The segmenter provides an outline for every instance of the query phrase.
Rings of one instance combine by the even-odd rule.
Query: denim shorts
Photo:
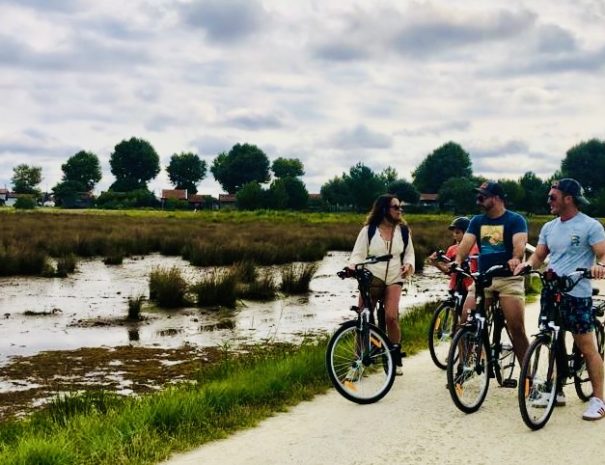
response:
[[[568,295],[563,295],[560,310],[562,327],[566,330],[574,334],[584,334],[594,331],[594,321],[592,303],[592,297],[581,298]]]

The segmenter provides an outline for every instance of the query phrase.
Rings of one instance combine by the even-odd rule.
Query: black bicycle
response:
[[[354,306],[350,308],[357,314],[355,319],[345,322],[337,329],[328,342],[326,356],[326,365],[331,382],[339,393],[348,400],[361,404],[373,403],[384,397],[392,387],[396,374],[396,361],[399,354],[394,353],[401,348],[392,344],[386,335],[383,303],[381,298],[376,304],[378,324],[376,324],[370,292],[370,286],[373,276],[371,272],[364,267],[369,264],[391,260],[392,254],[378,257],[369,257],[363,262],[355,265],[354,271],[346,268],[336,274],[342,279],[353,277],[358,281],[362,303],[361,308]]]
[[[474,279],[476,291],[476,306],[468,316],[467,321],[459,327],[450,345],[447,363],[447,373],[448,389],[455,405],[464,413],[472,413],[478,410],[486,398],[490,378],[496,378],[500,386],[510,388],[517,387],[517,381],[514,377],[516,363],[510,336],[498,297],[494,296],[490,305],[486,306],[484,289],[491,285],[493,276],[501,276],[509,271],[506,265],[496,265],[481,273],[468,273],[458,266],[454,271]]]
[[[467,289],[464,284],[465,276],[456,272],[456,283],[454,289],[449,290],[449,296],[442,302],[438,306],[435,310],[428,331],[428,346],[431,357],[436,366],[444,370],[447,368],[447,358],[449,351],[451,341],[459,323],[462,310],[467,293]],[[446,263],[452,262],[445,254],[442,249],[437,252],[437,260]],[[468,265],[465,261],[462,268],[468,273]]]
[[[591,279],[590,270],[579,267],[577,271],[565,276],[559,276],[552,270],[541,272],[528,269],[524,270],[524,274],[537,274],[543,283],[539,320],[539,331],[528,349],[522,364],[518,392],[518,402],[522,418],[526,425],[533,430],[538,430],[547,424],[556,404],[556,395],[564,385],[573,383],[578,397],[587,402],[592,395],[592,387],[583,355],[575,343],[569,355],[565,343],[565,331],[560,326],[560,307],[563,294],[570,291],[583,279]],[[603,323],[598,319],[604,315],[605,301],[593,303],[593,314],[598,352],[603,359],[605,337]]]

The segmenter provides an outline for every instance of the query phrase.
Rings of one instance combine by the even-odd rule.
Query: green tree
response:
[[[523,197],[519,209],[531,213],[542,214],[547,212],[547,207],[546,196],[549,189],[549,185],[538,177],[533,172],[529,171],[524,174],[519,180],[519,184],[523,190]]]
[[[506,204],[508,208],[517,210],[524,207],[522,203],[524,196],[524,192],[522,187],[517,181],[508,179],[499,179],[497,181],[503,189],[506,195]]]
[[[596,139],[592,139],[586,142],[582,142],[568,150],[565,157],[562,161],[561,168],[562,177],[570,177],[579,181],[586,191],[588,197],[595,195],[605,187],[605,179],[602,174],[605,173],[605,141],[601,141]]]
[[[387,192],[396,195],[400,201],[406,202],[408,204],[415,204],[419,202],[420,194],[414,186],[413,184],[404,179],[398,179],[393,181],[388,185]]]
[[[197,184],[206,177],[207,167],[206,162],[201,160],[197,154],[191,153],[172,154],[169,164],[166,168],[170,181],[176,189],[186,189],[188,193],[197,194]]]
[[[82,193],[87,191],[86,186],[81,182],[77,181],[67,180],[59,183],[52,189],[55,199],[56,206],[73,206],[80,195]]]
[[[476,195],[474,189],[478,184],[475,179],[463,177],[447,179],[442,185],[438,193],[439,201],[441,209],[445,210],[452,211],[456,214],[467,214],[476,212],[477,208],[475,200]]]
[[[271,205],[272,208],[281,209],[285,208],[293,210],[303,210],[308,206],[309,195],[305,185],[299,178],[293,177],[285,177],[283,178],[279,178],[273,181],[270,188],[270,194],[272,198]]]
[[[383,181],[385,186],[385,190],[393,183],[398,179],[398,174],[395,168],[389,166],[383,170],[379,175],[379,176]]]
[[[236,195],[236,199],[237,207],[242,210],[255,210],[263,208],[266,208],[267,195],[261,186],[257,181],[251,181],[251,182],[244,184],[239,190]]]
[[[347,186],[350,193],[351,202],[358,211],[362,211],[369,210],[377,197],[386,191],[383,180],[368,167],[359,161],[355,166],[351,167],[349,173],[343,175],[344,182]]]
[[[336,176],[321,186],[320,190],[321,198],[329,205],[337,207],[340,206],[346,206],[352,204],[351,195],[348,186],[342,177]]]
[[[94,187],[102,178],[101,166],[97,155],[91,152],[80,151],[68,159],[66,163],[61,166],[63,173],[63,182],[72,181],[81,184],[83,187],[81,192],[92,191]]]
[[[303,176],[305,174],[304,170],[304,166],[302,162],[298,159],[288,159],[280,157],[273,161],[271,168],[276,178],[295,177]]]
[[[265,153],[256,146],[248,144],[236,144],[227,154],[223,152],[215,158],[210,169],[214,177],[229,194],[235,194],[244,184],[254,181],[260,184],[270,181],[269,165],[269,161]]]
[[[412,174],[413,183],[417,190],[422,193],[438,193],[444,182],[451,178],[455,178],[459,177],[468,178],[472,178],[472,170],[470,156],[459,144],[452,142],[448,142],[434,151],[425,158]]]
[[[35,196],[40,195],[40,190],[35,187],[42,181],[42,168],[25,164],[20,164],[13,168],[13,175],[11,179],[13,186],[13,192],[20,194],[31,194]]]
[[[115,146],[114,151],[111,155],[110,160],[111,171],[117,180],[110,186],[110,190],[117,192],[128,192],[134,190],[147,189],[147,183],[156,177],[160,170],[159,157],[155,150],[150,143],[142,139],[132,137],[129,141],[124,140]]]
[[[288,194],[283,179],[275,179],[271,184],[269,188],[268,195],[268,203],[267,207],[277,210],[283,210],[287,208],[288,198]]]

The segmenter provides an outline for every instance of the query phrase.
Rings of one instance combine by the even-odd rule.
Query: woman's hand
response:
[[[401,274],[403,278],[406,278],[413,273],[413,269],[412,265],[408,263],[404,263],[401,268]]]

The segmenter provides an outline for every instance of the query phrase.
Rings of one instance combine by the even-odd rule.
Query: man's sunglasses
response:
[[[482,203],[488,198],[491,196],[487,196],[480,194],[476,196],[476,201]]]

